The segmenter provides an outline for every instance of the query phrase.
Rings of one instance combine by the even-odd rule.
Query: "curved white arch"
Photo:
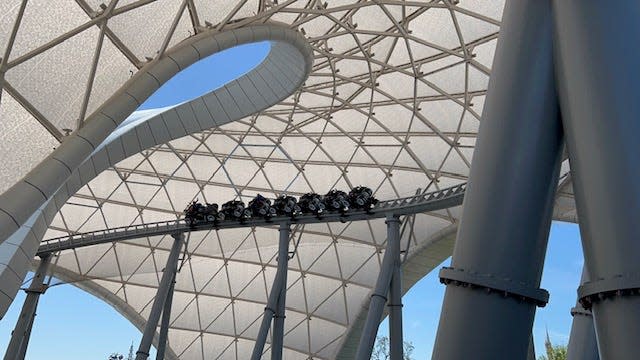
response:
[[[27,271],[38,244],[56,213],[77,190],[109,166],[148,147],[235,120],[269,107],[287,97],[300,86],[310,72],[313,60],[307,43],[300,34],[279,24],[272,23],[244,27],[223,32],[213,31],[204,32],[182,43],[158,60],[151,62],[131,79],[87,120],[85,126],[70,135],[60,147],[21,180],[0,196],[0,245],[11,261],[0,269],[13,280],[0,283],[0,313],[4,313],[18,290],[19,284]],[[105,140],[134,110],[162,84],[178,72],[202,58],[236,45],[258,41],[273,41],[270,53],[261,64],[246,74],[222,87],[191,101],[171,108],[165,112],[141,122],[107,142]],[[287,73],[282,69],[283,63],[287,68]]]

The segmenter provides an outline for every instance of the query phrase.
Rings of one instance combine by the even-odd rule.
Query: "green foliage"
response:
[[[389,341],[388,337],[384,336],[382,337],[377,337],[376,342],[372,353],[371,360],[390,360],[389,347]],[[403,356],[404,360],[413,360],[412,353],[413,355],[414,348],[413,343],[405,341],[403,345]]]
[[[537,359],[540,360],[566,360],[567,358],[567,348],[568,347],[559,345],[560,346],[554,346],[548,345],[546,350],[547,354],[546,355],[542,355]]]

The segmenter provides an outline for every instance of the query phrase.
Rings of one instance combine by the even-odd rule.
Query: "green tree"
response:
[[[567,346],[559,345],[552,345],[551,341],[550,341],[548,333],[545,342],[546,355],[541,355],[537,360],[567,360]]]
[[[388,337],[384,336],[382,337],[377,337],[376,342],[372,353],[371,360],[390,360],[389,347],[389,341]],[[413,360],[412,354],[414,350],[413,343],[404,341],[403,346],[403,356],[404,360]]]
[[[567,346],[558,345],[557,346],[553,346],[550,350],[548,349],[546,355],[542,355],[537,359],[540,360],[566,360],[567,358]]]

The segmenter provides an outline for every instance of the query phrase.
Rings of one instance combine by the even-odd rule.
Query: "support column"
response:
[[[578,302],[571,312],[573,319],[571,331],[568,345],[567,360],[599,360],[599,356],[598,347],[592,315],[591,311],[584,309]],[[588,272],[585,266],[582,273],[581,284],[583,284],[589,280]]]
[[[35,319],[35,315],[37,315],[38,314],[34,314],[34,315],[31,319],[31,321],[27,330],[27,334],[24,338],[21,344],[17,359],[22,360],[26,359],[26,353],[28,348],[29,340],[30,342],[30,337]]]
[[[440,273],[441,281],[447,285],[432,359],[440,360],[485,359],[526,359],[536,306],[544,306],[548,300],[548,292],[539,288],[551,219],[554,195],[557,185],[562,142],[562,131],[557,102],[552,54],[552,17],[550,0],[520,0],[506,2],[489,85],[464,202],[464,214],[460,223],[450,268],[443,268]]]
[[[390,360],[404,360],[403,353],[403,342],[402,295],[402,275],[400,251],[400,235],[399,226],[392,228],[399,230],[393,234],[393,240],[391,244],[394,257],[393,271],[389,291],[389,299],[388,303],[389,313],[389,333],[390,355]]]
[[[184,233],[173,234],[174,241],[158,288],[158,290],[150,312],[136,356],[135,360],[145,360],[149,357],[149,352],[160,318],[161,313],[167,299],[169,291],[175,278],[180,254],[184,241]]]
[[[287,282],[287,269],[286,262],[288,262],[288,244],[290,236],[290,229],[288,225],[282,224],[280,228],[280,242],[286,242],[286,252],[279,252],[279,263],[284,256],[285,264],[284,270],[282,270],[281,288],[276,308],[276,312],[274,315],[274,321],[272,334],[271,355],[271,360],[282,360],[283,356],[284,325],[285,321]]]
[[[272,319],[277,312],[278,302],[283,287],[286,287],[286,273],[288,269],[288,249],[290,233],[290,224],[282,223],[280,227],[278,254],[278,263],[276,272],[262,320],[261,326],[258,333],[252,354],[251,360],[261,360]],[[273,353],[273,345],[272,350]]]
[[[46,291],[46,286],[44,282],[51,260],[51,255],[46,255],[41,257],[40,264],[28,289],[25,290],[27,295],[12,335],[3,360],[23,360],[26,353],[26,349],[28,344],[32,326],[35,319],[37,307],[40,295]]]
[[[272,334],[271,355],[271,360],[282,360],[283,356],[284,322],[285,322],[286,290],[287,277],[285,271],[284,278],[282,281],[283,285],[281,289],[276,308],[276,313],[274,316],[274,321]]]
[[[573,177],[573,185],[586,267],[592,281],[581,286],[578,292],[582,304],[593,313],[600,355],[605,360],[637,359],[640,328],[640,233],[638,222],[640,215],[640,163],[637,158],[640,153],[640,99],[638,95],[640,80],[640,54],[637,49],[640,38],[640,1],[624,0],[604,3],[596,0],[554,0],[556,55],[556,66],[565,132]]]
[[[393,275],[395,259],[399,257],[399,244],[400,221],[398,217],[394,216],[388,216],[386,221],[387,227],[387,245],[375,288],[371,296],[366,320],[363,329],[356,355],[356,360],[370,360],[377,333],[389,291],[391,279]]]
[[[158,344],[158,347],[156,355],[156,360],[164,360],[168,338],[168,332],[170,324],[171,311],[173,295],[175,287],[175,273],[171,284],[164,306],[162,313],[161,325]]]

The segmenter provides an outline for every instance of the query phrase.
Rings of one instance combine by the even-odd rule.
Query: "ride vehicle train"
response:
[[[252,218],[262,218],[269,219],[276,216],[287,216],[293,218],[299,215],[310,214],[320,216],[326,212],[338,212],[345,214],[351,210],[361,210],[370,211],[378,202],[370,188],[363,186],[356,186],[347,193],[341,190],[333,189],[323,196],[315,193],[308,193],[301,196],[299,200],[292,196],[283,194],[273,201],[273,206],[271,200],[259,194],[245,206],[244,202],[237,200],[232,200],[224,203],[220,209],[217,204],[206,203],[202,204],[196,199],[185,208],[184,215],[186,223],[194,228],[198,223],[209,222],[219,222],[225,220],[237,220],[242,221]]]

